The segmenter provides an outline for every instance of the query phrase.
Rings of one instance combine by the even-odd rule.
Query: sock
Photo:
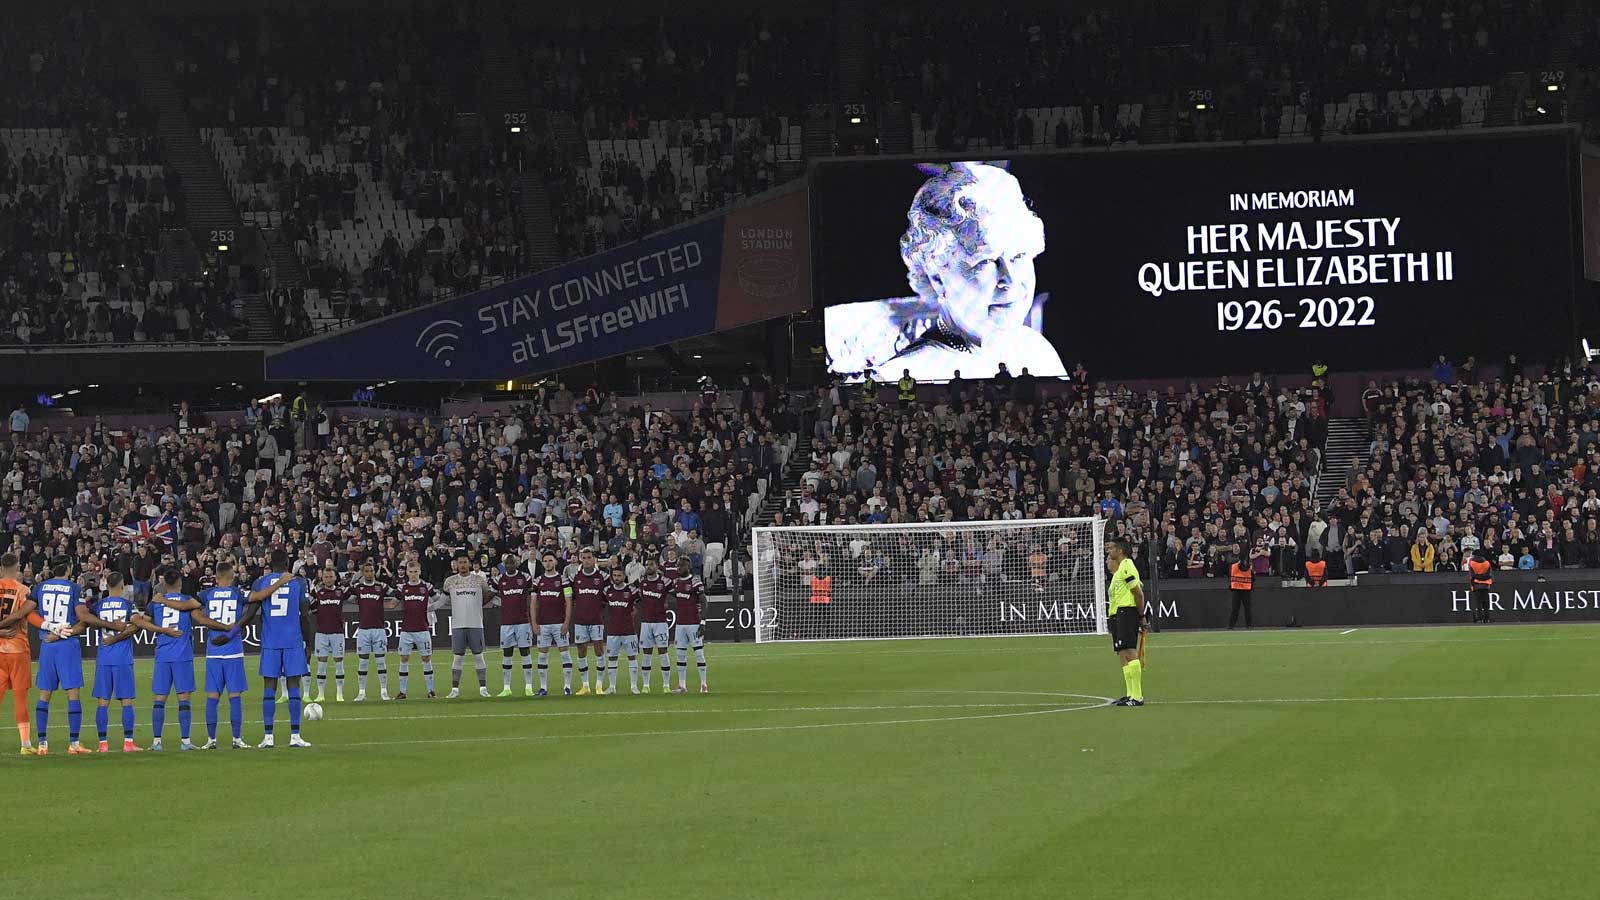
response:
[[[402,660],[399,671],[399,689],[402,694],[407,691],[409,671],[409,664],[408,660]]]
[[[457,656],[452,663],[452,690],[458,690],[463,670],[463,663],[461,657]]]
[[[638,685],[639,667],[639,660],[635,657],[629,658],[630,674],[630,686],[636,689]],[[648,679],[648,673],[645,678]]]
[[[572,661],[570,652],[564,648],[560,653],[563,670],[564,686],[567,690],[572,688]]]
[[[345,667],[342,659],[336,662],[335,676],[336,682],[336,690],[339,695],[342,695],[345,681]]]
[[[207,697],[205,711],[205,718],[208,740],[212,741],[216,739],[219,716],[219,697]]]
[[[510,690],[512,681],[513,658],[511,654],[503,651],[502,656],[502,680],[503,690]]]
[[[32,724],[25,720],[16,723],[20,738],[20,744],[24,747],[31,746],[32,740],[31,736],[32,732]],[[23,714],[25,718],[26,713],[24,706]]]
[[[696,664],[700,682],[703,685],[707,683],[707,669],[705,653],[703,647],[696,647],[695,653]]]
[[[425,664],[424,675],[427,690],[430,694],[434,692],[434,672],[431,666],[431,662]]]
[[[543,690],[547,690],[548,686],[548,651],[541,651],[538,655],[538,661],[537,665],[538,673],[539,689]]]
[[[41,744],[48,742],[47,729],[49,714],[49,702],[42,700],[37,702],[35,711],[36,715],[36,730]]]
[[[367,659],[363,658],[358,661],[358,675],[359,683],[358,694],[365,694],[367,685],[368,669],[368,663]]]
[[[325,693],[326,682],[327,678],[327,661],[319,660],[317,664],[317,668],[318,690],[319,694]]]
[[[229,708],[230,724],[233,736],[236,740],[242,738],[242,696],[229,696]]]
[[[579,659],[580,674],[579,681],[580,685],[584,687],[588,687],[590,683],[590,660],[588,654],[580,654]]]
[[[607,657],[606,672],[606,677],[609,690],[614,693],[616,688],[617,678],[617,667],[618,659],[615,655]]]
[[[99,741],[104,742],[108,740],[109,720],[109,707],[104,705],[100,705],[96,707],[95,719],[98,737]]]
[[[121,722],[124,741],[132,741],[135,729],[135,711],[132,705],[121,707]]]
[[[269,690],[264,692],[262,697],[264,733],[268,736],[272,736],[274,727],[276,696],[274,691]]]
[[[486,661],[479,655],[475,668],[479,684],[481,688],[487,688],[487,666]]]
[[[672,674],[673,669],[671,656],[669,652],[663,652],[658,654],[662,664],[663,684],[663,688],[671,688]]]
[[[643,656],[643,682],[646,687],[649,685],[653,668],[652,654],[646,653]],[[635,665],[635,671],[637,672],[639,666]]]
[[[1136,700],[1143,700],[1142,683],[1142,663],[1136,658],[1128,663],[1122,668],[1129,697]]]
[[[533,663],[531,653],[525,648],[522,653],[522,666],[524,677],[525,686],[532,689],[533,683]]]
[[[378,687],[380,693],[387,693],[387,677],[386,658],[381,657],[376,660],[376,671]]]
[[[82,718],[82,708],[80,700],[68,700],[69,741],[74,744],[80,741]]]
[[[181,740],[187,742],[190,738],[192,722],[192,709],[190,700],[179,700],[178,715]]]
[[[289,711],[291,734],[298,735],[300,730],[302,709],[303,705],[299,687],[291,686],[289,690]]]
[[[152,709],[152,730],[154,738],[159,741],[163,736],[165,716],[165,700],[159,699],[154,701]]]

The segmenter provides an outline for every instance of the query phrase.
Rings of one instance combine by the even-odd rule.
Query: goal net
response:
[[[753,530],[754,608],[757,641],[1002,636],[1106,633],[1103,520],[1087,518],[897,525],[762,527]]]

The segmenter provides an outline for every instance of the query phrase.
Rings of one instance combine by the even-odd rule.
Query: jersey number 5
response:
[[[290,590],[287,588],[281,588],[272,595],[268,615],[275,617],[282,617],[287,615],[290,596]]]

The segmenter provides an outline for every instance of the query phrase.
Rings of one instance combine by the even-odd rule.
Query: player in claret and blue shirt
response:
[[[290,747],[311,748],[300,734],[303,680],[309,673],[307,645],[310,641],[311,627],[305,582],[291,574],[287,552],[279,549],[272,552],[270,573],[255,580],[248,608],[236,627],[242,628],[259,615],[262,620],[260,631],[261,654],[259,667],[263,682],[263,718],[265,737],[258,747],[264,749],[274,748],[275,693],[277,678],[287,678],[291,734]]]
[[[80,743],[82,711],[79,692],[84,685],[80,635],[89,624],[101,624],[82,602],[80,586],[69,578],[69,563],[59,560],[51,566],[51,578],[36,585],[33,590],[33,598],[43,622],[39,629],[40,642],[36,720],[38,739],[38,755],[48,755],[47,729],[51,697],[56,690],[65,690],[68,700],[69,756],[92,753]]]
[[[231,625],[211,618],[198,601],[181,592],[181,574],[176,568],[168,567],[158,573],[160,591],[151,601],[147,612],[158,628],[152,688],[153,699],[152,718],[153,741],[149,750],[161,751],[167,699],[172,693],[177,693],[181,751],[196,749],[190,738],[192,719],[191,696],[195,689],[193,641],[190,632],[194,624],[225,632]]]

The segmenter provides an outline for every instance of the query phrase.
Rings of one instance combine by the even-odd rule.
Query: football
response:
[[[315,721],[323,719],[323,709],[320,703],[312,702],[305,705],[303,709],[303,719],[310,721]]]

